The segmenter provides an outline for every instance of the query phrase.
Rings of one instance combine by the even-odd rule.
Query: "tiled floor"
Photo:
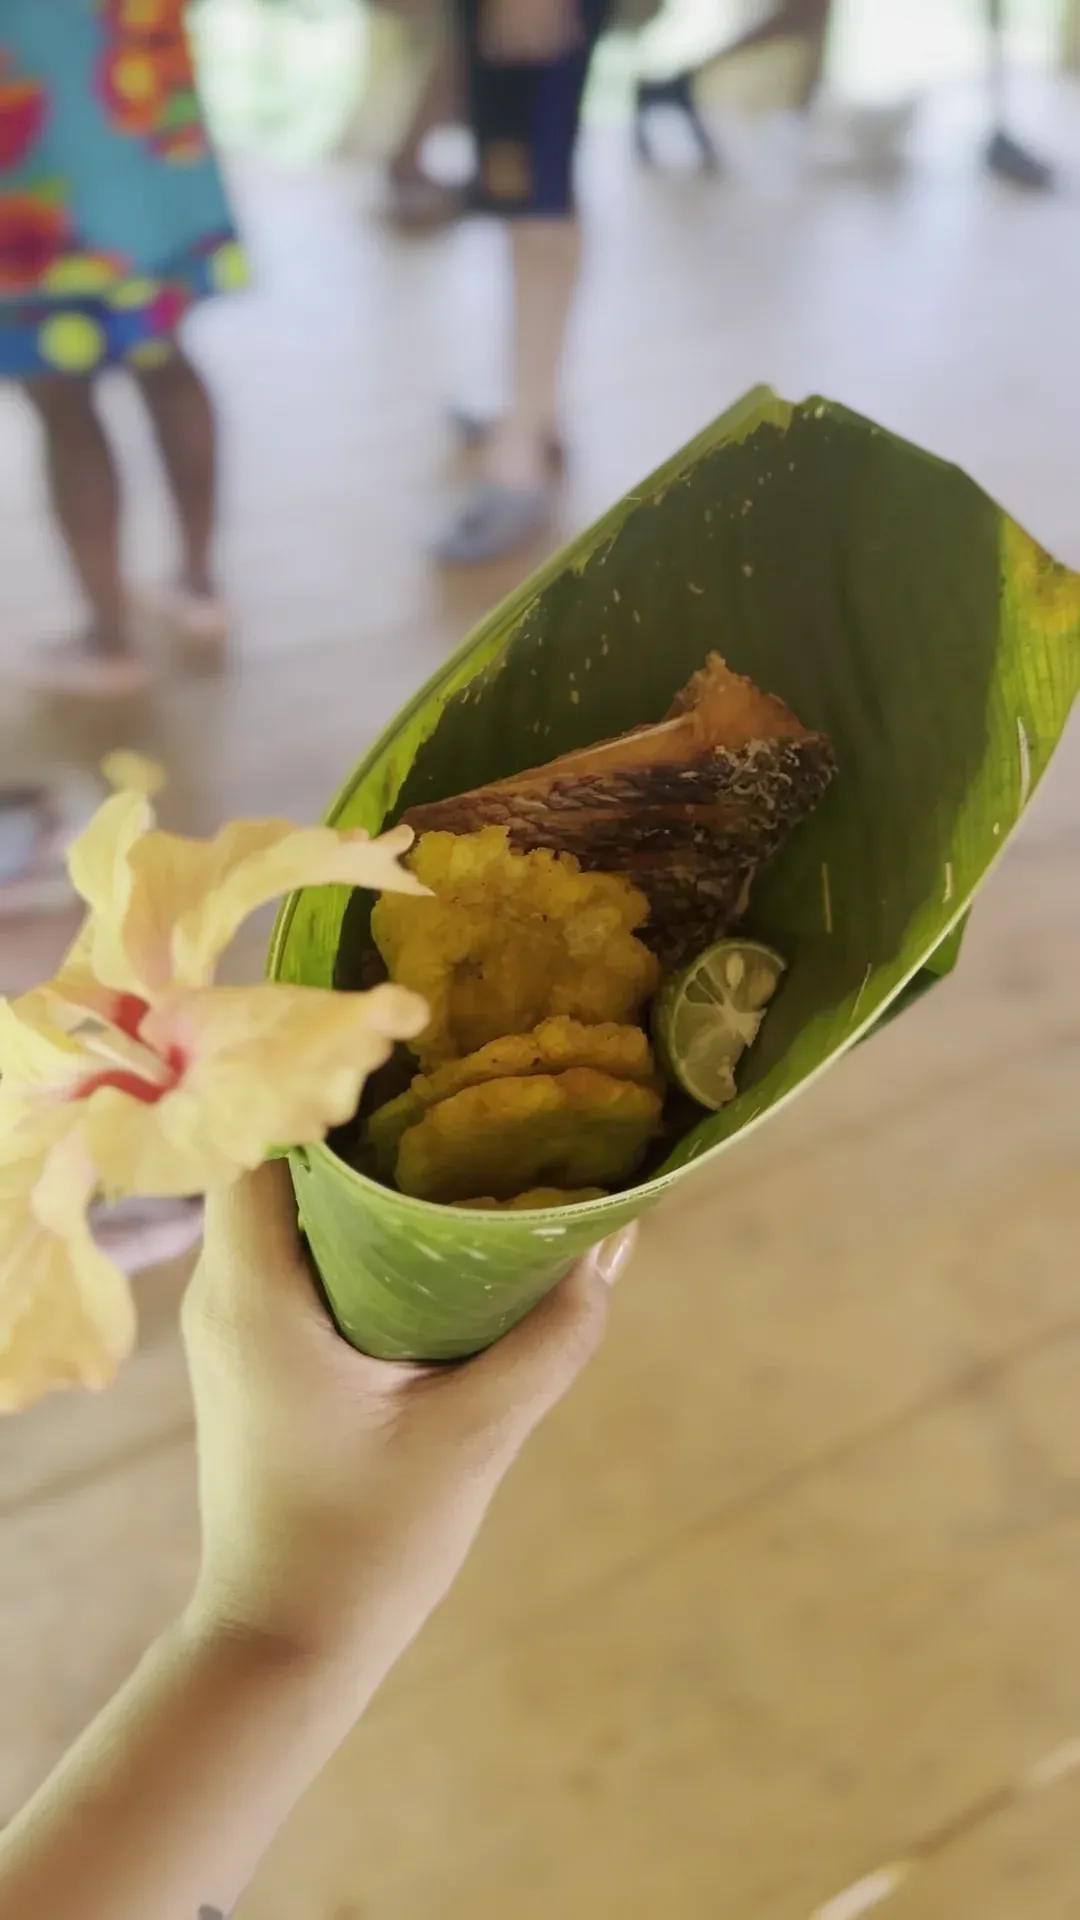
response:
[[[520,1466],[462,1583],[290,1824],[240,1910],[244,1920],[655,1920],[802,1920],[861,1876],[958,1822],[885,1912],[899,1920],[1076,1920],[1080,1774],[964,1827],[968,1812],[1080,1731],[1080,1101],[1076,976],[1080,937],[1080,749],[1073,737],[977,913],[960,975],[650,1223],[642,1259],[620,1290],[608,1349]],[[453,360],[479,368],[485,235],[456,267],[440,243],[400,247],[364,223],[357,183],[330,167],[304,176],[242,169],[237,183],[261,273],[257,293],[199,319],[198,346],[221,389],[230,449],[225,567],[241,620],[236,663],[225,683],[167,680],[139,712],[86,721],[5,704],[0,733],[5,766],[67,751],[87,764],[119,735],[161,753],[171,769],[173,816],[198,826],[238,808],[315,814],[378,725],[510,579],[506,571],[445,588],[417,556],[446,467],[433,425]],[[982,186],[962,144],[929,127],[920,171],[905,190],[799,175],[759,143],[722,185],[638,178],[617,129],[597,136],[585,162],[591,249],[569,384],[575,455],[566,524],[585,520],[753,380],[832,393],[965,464],[1064,557],[1080,563],[1080,443],[1077,438],[1080,211],[1071,197],[1027,204]],[[0,1429],[0,1815],[17,1804],[183,1596],[195,1555],[190,1419],[174,1321],[183,1274],[169,1270],[142,1283],[143,1345],[111,1396],[51,1403]],[[42,506],[30,425],[10,396],[0,401],[0,631],[7,660],[71,613]],[[167,530],[141,424],[121,391],[110,397],[130,473],[132,573],[150,578],[167,559]],[[1045,113],[1080,162],[1080,133],[1062,100]]]

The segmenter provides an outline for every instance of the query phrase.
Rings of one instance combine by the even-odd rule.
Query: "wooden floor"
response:
[[[912,1850],[926,1858],[883,1909],[891,1920],[1074,1920],[1080,1908],[1080,1570],[1080,886],[1080,743],[1074,735],[977,913],[960,974],[649,1223],[642,1258],[620,1288],[607,1350],[519,1467],[461,1584],[296,1815],[239,1910],[243,1920],[803,1920],[855,1916],[888,1881],[836,1896]],[[251,297],[199,317],[197,345],[221,392],[228,444],[226,568],[241,622],[235,666],[225,683],[167,680],[139,712],[88,719],[4,705],[4,766],[64,753],[86,764],[122,736],[168,762],[173,818],[201,827],[236,809],[316,814],[374,730],[512,576],[503,571],[446,589],[418,556],[446,467],[435,424],[454,358],[482,367],[486,236],[456,264],[440,243],[397,246],[364,221],[356,182],[334,168],[277,177],[244,167],[237,183],[261,277]],[[800,180],[761,150],[726,184],[640,178],[613,130],[587,153],[590,253],[569,384],[574,461],[566,525],[582,522],[754,380],[833,394],[963,462],[1054,548],[1080,563],[1080,443],[1076,434],[1080,213],[1071,199],[1025,203],[980,183],[964,143],[934,137],[909,189],[877,193],[841,178]],[[0,1428],[0,1818],[16,1806],[185,1596],[196,1549],[190,1411],[174,1324],[182,1271],[143,1282],[141,1349],[108,1397],[57,1399]],[[0,628],[6,662],[72,611],[45,516],[31,425],[10,396],[0,401]],[[167,527],[142,425],[120,391],[109,397],[130,480],[132,574],[147,580],[168,560]],[[1050,104],[1060,143],[1080,160],[1080,135],[1064,102]],[[6,935],[0,959],[8,983],[32,961]]]

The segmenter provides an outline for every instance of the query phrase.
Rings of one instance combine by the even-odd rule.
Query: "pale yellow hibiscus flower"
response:
[[[315,1141],[353,1114],[366,1076],[387,1059],[395,1040],[414,1037],[428,1018],[423,1000],[390,984],[362,994],[263,983],[246,987],[212,985],[216,963],[242,922],[254,909],[295,888],[332,883],[416,893],[425,890],[399,862],[412,834],[399,828],[373,841],[364,832],[295,827],[280,820],[233,822],[206,842],[158,830],[151,803],[157,770],[128,754],[114,756],[105,768],[118,787],[68,853],[71,876],[89,911],[83,930],[54,981],[0,1007],[0,1411],[25,1405],[52,1386],[107,1384],[133,1339],[134,1317],[126,1280],[93,1242],[86,1216],[93,1195],[183,1195],[226,1185],[277,1147]]]

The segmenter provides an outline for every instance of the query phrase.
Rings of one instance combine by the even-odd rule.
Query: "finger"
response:
[[[263,1286],[294,1272],[302,1263],[297,1203],[287,1162],[274,1160],[207,1197],[204,1244],[207,1255],[226,1264],[232,1272],[254,1275]]]
[[[490,1350],[471,1363],[459,1377],[460,1391],[474,1395],[476,1411],[484,1423],[497,1422],[505,1426],[509,1437],[519,1444],[563,1395],[600,1344],[606,1323],[609,1289],[630,1258],[637,1236],[635,1225],[599,1245],[520,1323]]]

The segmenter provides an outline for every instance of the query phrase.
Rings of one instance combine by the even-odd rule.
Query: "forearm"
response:
[[[0,1836],[0,1920],[191,1920],[204,1905],[229,1912],[288,1812],[334,1750],[365,1703],[338,1675],[249,1641],[196,1631],[182,1621],[164,1635],[18,1818]]]

